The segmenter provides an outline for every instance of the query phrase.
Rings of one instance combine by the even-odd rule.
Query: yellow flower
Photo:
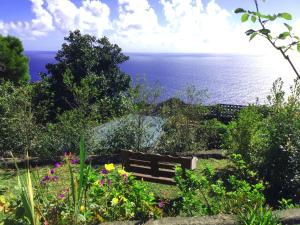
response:
[[[84,205],[80,206],[80,211],[83,212],[85,211],[85,207],[83,206]]]
[[[115,169],[114,164],[110,163],[112,164],[105,164],[105,169],[108,171],[114,170]]]
[[[124,202],[127,202],[127,200],[123,195],[120,199]]]
[[[118,171],[119,175],[123,176],[124,175],[128,176],[128,172],[127,172],[123,169],[119,169]]]
[[[112,206],[113,206],[117,205],[119,201],[118,198],[114,197],[111,202]]]
[[[92,184],[95,186],[100,186],[100,184],[99,180],[96,181]]]
[[[8,207],[9,207],[9,203],[8,202],[7,203],[5,198],[2,194],[0,197],[0,212],[2,212],[3,210],[3,212],[7,211]]]

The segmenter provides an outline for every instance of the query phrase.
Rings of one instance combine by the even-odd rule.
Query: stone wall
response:
[[[205,225],[234,225],[236,224],[236,220],[235,216],[231,215],[217,215],[215,216],[193,217],[175,217],[165,218],[158,220],[152,220],[145,223],[144,224],[149,225]],[[287,209],[289,210],[275,211],[274,210],[274,214],[278,216],[283,225],[299,225],[300,223],[300,209]],[[135,225],[142,224],[144,223],[142,223],[138,221],[126,221],[122,222],[118,222],[106,223],[103,224],[110,225]]]

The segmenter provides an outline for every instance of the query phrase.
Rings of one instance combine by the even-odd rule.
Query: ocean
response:
[[[210,54],[144,53],[124,53],[131,58],[120,66],[123,71],[132,76],[133,80],[139,77],[145,78],[148,85],[153,85],[158,82],[162,90],[162,99],[179,96],[188,86],[194,85],[199,90],[207,90],[209,97],[205,101],[206,104],[224,103],[227,104],[239,104],[243,105],[251,103],[255,103],[258,99],[260,104],[266,103],[266,97],[269,93],[273,83],[277,78],[281,77],[285,83],[284,89],[287,90],[292,83],[295,76],[293,72],[286,61],[277,55],[261,56],[255,56],[224,54]],[[38,72],[45,72],[45,65],[48,63],[55,63],[55,52],[30,51],[24,53],[29,57],[30,63],[31,82],[38,81],[40,78]]]

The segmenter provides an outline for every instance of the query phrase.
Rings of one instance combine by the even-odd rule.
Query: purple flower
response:
[[[54,174],[55,172],[54,168],[53,170],[52,168],[50,171],[51,174]]]
[[[103,174],[108,174],[108,171],[106,169],[102,169],[101,172]]]
[[[165,202],[164,201],[160,201],[158,204],[159,209],[160,208],[163,208],[165,206]]]
[[[66,196],[62,193],[60,193],[58,196],[59,199],[62,199]]]
[[[49,181],[50,179],[51,178],[47,175],[43,177],[42,181]]]
[[[112,182],[111,181],[109,178],[107,181],[107,185],[110,186]]]
[[[71,164],[78,164],[79,162],[79,160],[77,159],[71,159]]]
[[[103,186],[105,182],[105,180],[103,179],[100,180],[100,185]]]
[[[52,178],[54,182],[57,182],[58,180],[58,176],[53,176]]]
[[[60,163],[56,162],[54,165],[55,168],[59,168],[61,166]]]

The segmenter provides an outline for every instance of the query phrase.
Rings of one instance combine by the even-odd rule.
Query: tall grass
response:
[[[18,187],[20,190],[20,195],[22,204],[24,208],[24,216],[28,221],[31,225],[39,225],[40,223],[40,214],[36,212],[35,204],[34,199],[34,192],[33,185],[29,168],[29,159],[28,152],[26,152],[27,166],[25,177],[22,177],[19,168],[13,155],[12,156],[14,160],[15,166],[17,170],[17,173]]]

